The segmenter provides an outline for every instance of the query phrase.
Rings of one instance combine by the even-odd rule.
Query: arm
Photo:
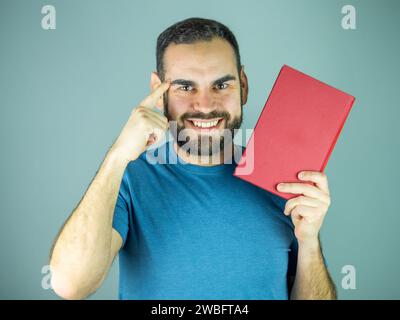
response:
[[[297,266],[296,275],[290,297],[292,299],[336,299],[336,290],[325,265],[319,239],[319,231],[321,227],[325,216],[330,205],[330,198],[327,178],[325,174],[317,171],[304,171],[304,176],[299,176],[300,180],[315,182],[315,185],[300,183],[284,183],[277,186],[278,191],[295,194],[301,194],[301,196],[295,197],[287,201],[285,207],[284,214],[291,216],[295,228],[294,232],[298,242]]]
[[[331,279],[327,269],[325,265],[319,241],[317,241],[309,245],[303,244],[299,246],[296,275],[293,287],[291,292],[290,299],[294,300],[317,299],[336,299],[336,292],[334,284]]]
[[[127,161],[119,157],[116,153],[110,152],[106,157],[97,174],[90,185],[86,193],[63,227],[55,243],[51,254],[50,265],[52,275],[51,281],[54,291],[64,299],[82,299],[95,291],[101,284],[122,244],[122,240],[120,236],[112,227],[113,214],[121,180]]]
[[[170,87],[170,82],[164,82],[156,87],[154,91],[133,110],[121,133],[107,154],[99,170],[82,199],[65,224],[54,243],[50,259],[51,283],[54,290],[60,297],[67,299],[83,299],[98,289],[106,276],[114,258],[122,246],[122,237],[112,228],[113,216],[123,174],[128,163],[136,159],[149,146],[161,138],[168,127],[168,119],[152,109],[157,103],[161,105],[160,97]]]

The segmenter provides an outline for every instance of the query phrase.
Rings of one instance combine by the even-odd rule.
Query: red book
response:
[[[307,170],[323,172],[355,99],[354,97],[288,66],[284,65],[281,69],[251,137],[234,173],[235,176],[286,199],[290,199],[300,195],[280,192],[276,189],[277,184],[283,182],[299,182],[312,184],[314,183],[298,180],[297,175],[300,171]]]

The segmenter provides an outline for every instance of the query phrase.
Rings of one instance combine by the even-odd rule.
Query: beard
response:
[[[192,155],[201,156],[208,156],[210,157],[224,151],[226,147],[232,147],[235,131],[240,128],[243,120],[243,105],[241,105],[240,115],[232,118],[231,114],[225,111],[220,111],[214,110],[211,112],[206,114],[201,112],[188,112],[183,114],[176,119],[173,118],[169,112],[168,103],[168,98],[167,94],[164,94],[164,114],[170,123],[170,131],[179,148]],[[218,131],[207,133],[198,133],[194,130],[186,127],[184,123],[189,118],[205,119],[203,120],[219,118],[224,120],[225,127],[223,128],[222,132],[218,129]]]

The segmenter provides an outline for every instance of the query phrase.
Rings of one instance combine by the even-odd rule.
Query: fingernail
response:
[[[298,176],[300,179],[304,177],[304,172],[300,172],[298,175]]]

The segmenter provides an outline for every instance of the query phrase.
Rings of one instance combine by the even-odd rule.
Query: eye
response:
[[[217,89],[222,90],[227,88],[228,86],[228,84],[226,83],[220,83],[216,85]]]
[[[193,89],[193,87],[189,85],[182,85],[184,86],[180,86],[179,89],[179,90],[184,91],[189,91]]]

